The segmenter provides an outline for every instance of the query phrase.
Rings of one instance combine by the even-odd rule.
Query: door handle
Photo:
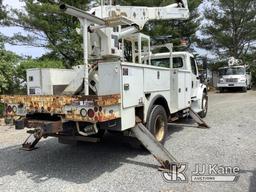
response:
[[[125,84],[124,85],[124,90],[127,91],[129,90],[129,84],[127,83]]]

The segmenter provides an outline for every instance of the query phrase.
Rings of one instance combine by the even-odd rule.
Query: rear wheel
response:
[[[163,144],[165,143],[167,134],[167,115],[165,110],[162,106],[158,105],[155,105],[151,111],[149,117],[147,124],[147,127],[148,129],[156,139],[158,141]]]

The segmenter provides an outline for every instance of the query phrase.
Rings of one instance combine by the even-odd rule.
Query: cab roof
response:
[[[160,53],[152,54],[152,58],[155,58],[153,57],[158,58],[162,58],[169,57],[170,53],[171,52],[163,52],[165,53]],[[184,51],[179,51],[181,52],[173,52],[172,55],[173,57],[183,55],[188,55],[192,57],[194,57],[194,55],[188,52]]]

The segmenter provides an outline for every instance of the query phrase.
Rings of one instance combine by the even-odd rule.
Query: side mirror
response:
[[[203,74],[201,74],[196,78],[201,81],[199,82],[201,83],[205,83],[205,78]]]

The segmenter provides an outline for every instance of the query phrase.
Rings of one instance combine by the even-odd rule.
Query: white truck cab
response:
[[[200,113],[204,113],[203,117],[206,116],[207,109],[207,105],[206,98],[202,98],[207,96],[207,90],[206,85],[200,82],[197,63],[192,53],[185,52],[172,52],[172,61],[170,64],[170,53],[162,53],[152,54],[151,59],[151,65],[156,66],[166,67],[170,68],[171,74],[171,79],[170,86],[172,91],[171,94],[171,98],[176,98],[172,100],[171,106],[174,110],[171,112],[175,112],[180,110],[184,107],[185,108],[191,106],[196,112]]]
[[[240,88],[245,92],[248,90],[246,89],[251,89],[252,85],[251,78],[251,74],[247,67],[243,65],[238,65],[240,66],[232,66],[219,68],[219,80],[217,84],[218,89],[222,92],[225,90],[223,89],[236,88]]]

